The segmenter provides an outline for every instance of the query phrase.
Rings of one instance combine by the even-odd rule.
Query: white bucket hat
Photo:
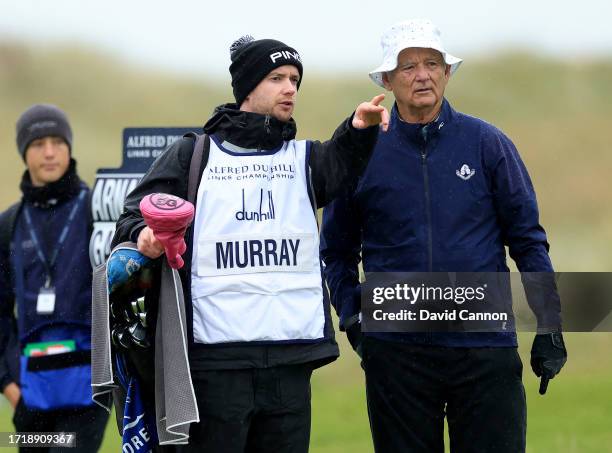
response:
[[[378,85],[384,88],[383,79],[383,73],[394,70],[397,66],[397,58],[401,51],[407,48],[430,48],[439,51],[450,68],[451,76],[457,69],[463,60],[446,52],[442,43],[439,29],[430,21],[426,19],[415,19],[401,22],[394,25],[381,36],[381,44],[383,51],[383,63],[377,68],[369,73],[370,78]]]

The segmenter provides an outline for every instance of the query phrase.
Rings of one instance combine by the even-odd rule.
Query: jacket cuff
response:
[[[129,237],[132,242],[137,243],[140,232],[147,226],[144,220],[142,220],[131,229]]]
[[[536,335],[537,334],[539,335],[542,334],[561,333],[562,331],[561,325],[557,327],[537,327]]]
[[[339,315],[339,327],[341,331],[345,331],[356,322],[359,322],[359,316],[361,308],[361,285],[359,284],[354,288],[352,290],[352,294],[344,300]]]
[[[347,121],[348,123],[348,127],[351,132],[352,133],[365,135],[368,134],[378,133],[379,125],[375,125],[364,128],[355,128],[352,124],[355,113],[356,112],[353,112]]]
[[[4,393],[5,388],[9,385],[9,384],[14,382],[14,379],[8,374],[6,374],[0,377],[0,392]]]

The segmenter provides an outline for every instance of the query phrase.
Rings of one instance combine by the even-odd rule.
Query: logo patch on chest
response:
[[[254,221],[258,222],[268,220],[272,220],[276,218],[275,208],[272,191],[268,190],[264,196],[264,190],[260,189],[258,197],[255,204],[247,207],[247,204],[245,200],[245,189],[242,189],[242,200],[241,209],[235,212],[235,218],[239,221]]]
[[[461,179],[466,180],[470,179],[475,174],[475,170],[470,168],[467,164],[463,164],[460,169],[456,170],[456,175],[461,178]]]

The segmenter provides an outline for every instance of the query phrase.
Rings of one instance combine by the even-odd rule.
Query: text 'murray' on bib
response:
[[[313,264],[316,238],[311,234],[265,234],[263,235],[227,235],[201,240],[198,249],[198,275],[207,276],[237,274],[265,272],[300,272],[311,271]]]

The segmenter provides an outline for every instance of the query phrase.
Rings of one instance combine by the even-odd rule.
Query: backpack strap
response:
[[[206,167],[208,161],[210,150],[210,137],[206,134],[199,135],[190,133],[188,136],[195,136],[195,143],[190,165],[188,181],[188,201],[195,205],[195,201],[197,193],[199,178],[201,169]]]

